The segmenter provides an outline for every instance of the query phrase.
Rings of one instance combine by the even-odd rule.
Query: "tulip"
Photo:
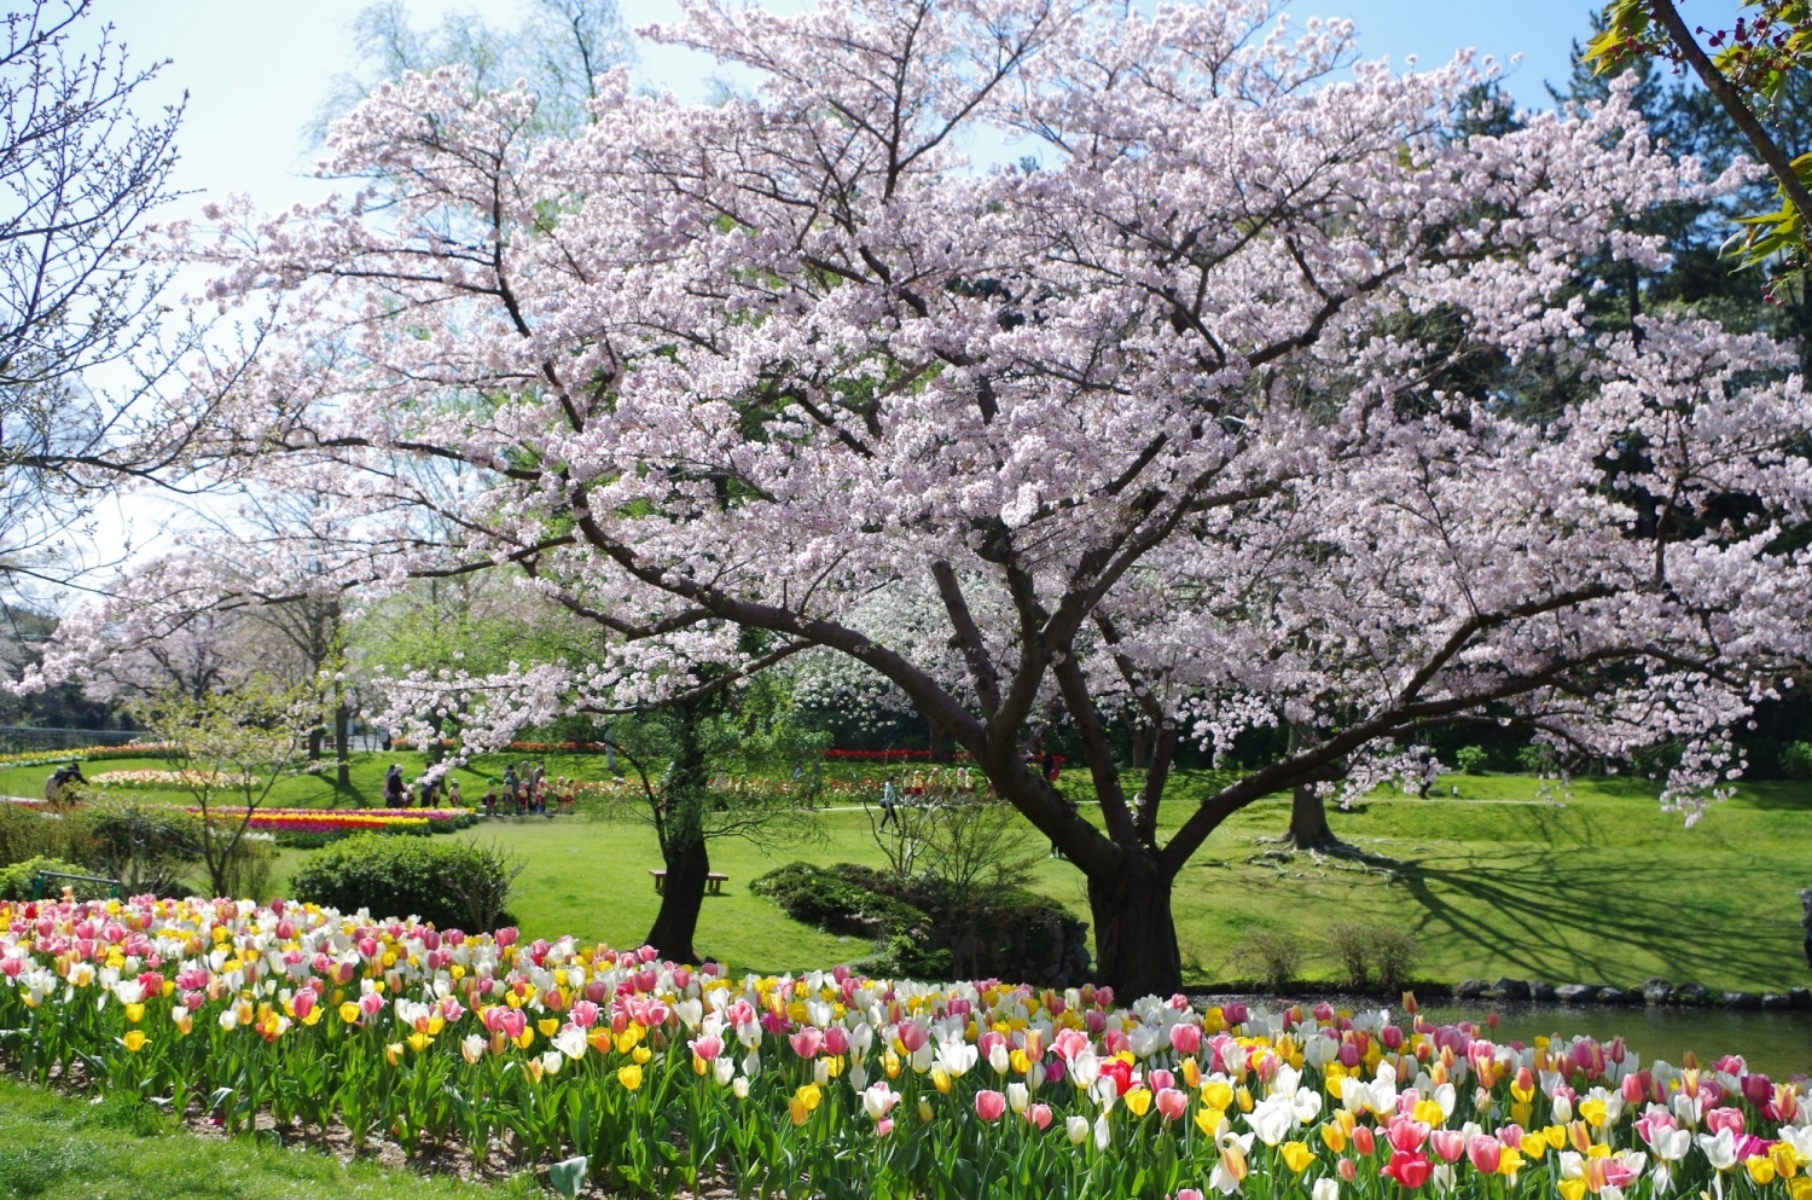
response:
[[[1477,1134],[1466,1141],[1466,1153],[1475,1169],[1485,1175],[1494,1175],[1498,1172],[1505,1146],[1498,1138],[1484,1134]]]
[[[1173,1121],[1183,1118],[1189,1105],[1186,1093],[1172,1087],[1163,1087],[1156,1093],[1155,1104],[1164,1121]]]
[[[1039,1103],[1031,1106],[1026,1115],[1027,1119],[1038,1129],[1042,1132],[1050,1125],[1053,1119],[1053,1114],[1051,1109],[1047,1104]]]
[[[1432,1165],[1426,1157],[1419,1153],[1395,1151],[1387,1165],[1381,1170],[1380,1174],[1393,1179],[1410,1190],[1416,1190],[1426,1184],[1432,1172]]]
[[[1311,1200],[1339,1200],[1339,1186],[1337,1180],[1330,1178],[1323,1178],[1315,1181],[1311,1190]]]
[[[998,1120],[1007,1109],[1007,1100],[1004,1094],[984,1088],[977,1093],[974,1101],[975,1111],[983,1121],[990,1122]]]
[[[1090,1130],[1089,1122],[1085,1116],[1073,1115],[1066,1119],[1065,1130],[1068,1140],[1075,1145],[1081,1145],[1088,1139]]]

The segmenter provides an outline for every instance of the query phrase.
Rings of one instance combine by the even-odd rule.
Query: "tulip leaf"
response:
[[[549,1168],[549,1181],[551,1186],[563,1196],[571,1200],[577,1196],[588,1175],[589,1159],[582,1155],[552,1164]]]

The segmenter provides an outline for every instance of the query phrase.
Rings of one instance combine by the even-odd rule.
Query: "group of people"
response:
[[[492,778],[480,801],[487,816],[551,815],[555,812],[572,812],[579,782],[562,777],[549,781],[544,763],[525,763],[507,765],[501,779]],[[459,781],[455,778],[446,782],[443,796],[441,779],[424,777],[417,780],[413,788],[406,782],[400,765],[392,764],[385,775],[384,792],[386,807],[404,809],[414,805],[423,808],[447,807],[463,808],[465,804]]]
[[[507,766],[501,780],[492,779],[482,801],[486,816],[511,815],[541,815],[551,817],[556,812],[571,812],[576,798],[577,781],[561,777],[551,782],[547,778],[545,764],[537,763],[531,768],[526,762],[518,766],[514,764]]]
[[[420,777],[412,787],[405,781],[401,766],[393,763],[386,773],[384,783],[385,807],[403,809],[411,807],[413,796],[414,806],[422,808],[453,807],[464,807],[464,800],[458,779],[447,781],[443,799],[442,784],[440,777]]]

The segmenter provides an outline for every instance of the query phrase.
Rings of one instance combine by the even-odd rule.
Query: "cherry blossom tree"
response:
[[[1169,898],[1179,871],[1232,812],[1297,783],[1357,790],[1433,769],[1413,741],[1434,726],[1516,716],[1557,745],[1613,756],[1668,738],[1688,747],[1663,800],[1690,810],[1736,769],[1721,734],[1802,666],[1807,650],[1807,558],[1783,532],[1806,519],[1808,402],[1784,350],[1687,315],[1643,317],[1633,334],[1597,334],[1565,290],[1586,255],[1658,265],[1662,251],[1624,218],[1717,187],[1655,145],[1619,86],[1601,107],[1538,115],[1501,134],[1458,132],[1461,100],[1490,72],[1465,60],[1424,74],[1356,60],[1347,23],[1286,24],[1258,0],[1132,10],[1058,0],[824,0],[800,15],[688,0],[683,23],[653,35],[708,51],[759,81],[750,98],[707,108],[633,94],[621,72],[599,79],[594,122],[566,138],[538,134],[531,95],[475,91],[457,68],[387,83],[333,129],[327,171],[377,180],[362,194],[264,220],[248,205],[216,212],[223,238],[192,249],[219,264],[218,303],[277,302],[281,316],[230,392],[239,419],[225,442],[268,487],[312,488],[353,512],[332,555],[349,583],[378,588],[431,572],[507,569],[601,635],[595,658],[418,682],[421,707],[450,692],[490,715],[466,724],[469,745],[560,714],[680,700],[813,651],[842,654],[885,678],[970,754],[991,785],[1086,875],[1101,977],[1132,994],[1175,991],[1182,979]],[[1297,732],[1288,753],[1167,818],[1162,812],[1172,754],[1184,737],[1224,752],[1241,731],[1285,720]],[[1023,760],[1024,731],[1054,711],[1074,725],[1100,805],[1099,824],[1076,811]],[[1559,408],[1534,409],[1460,365],[1540,354],[1571,363],[1586,384]],[[1110,755],[1103,713],[1129,701],[1149,713],[1157,743],[1135,792]],[[936,599],[936,636],[895,637],[860,616],[888,588]],[[424,486],[423,463],[457,484]]]

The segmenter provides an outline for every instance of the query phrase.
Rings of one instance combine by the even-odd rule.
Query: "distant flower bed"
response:
[[[0,767],[14,767],[19,768],[63,764],[74,761],[88,761],[155,756],[169,749],[164,743],[135,743],[123,745],[86,747],[57,750],[37,750],[0,755]]]
[[[218,787],[237,786],[248,782],[253,786],[261,785],[262,780],[260,776],[243,777],[227,775],[217,771],[151,769],[147,768],[101,772],[90,778],[89,783],[104,788],[150,789]]]
[[[369,831],[399,833],[450,832],[475,822],[475,811],[469,808],[395,809],[372,809],[348,811],[295,808],[263,808],[254,813],[249,824],[250,829],[280,834],[340,835]],[[235,810],[213,809],[214,816],[237,820]],[[199,807],[190,807],[186,811],[198,816],[202,814]]]

